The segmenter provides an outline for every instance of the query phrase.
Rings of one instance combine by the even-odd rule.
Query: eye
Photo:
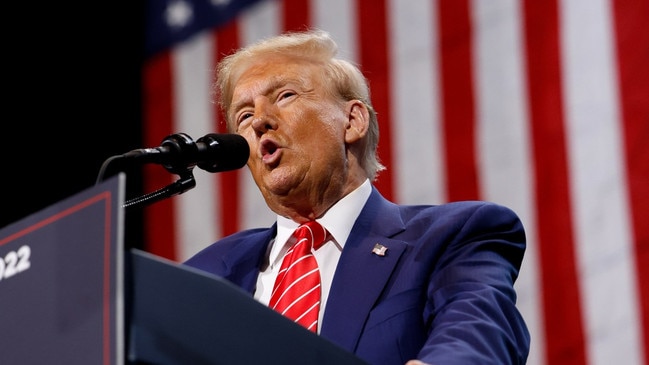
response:
[[[243,112],[239,114],[236,120],[236,124],[240,126],[242,124],[251,119],[254,115],[253,113],[249,112]]]
[[[278,101],[284,100],[292,97],[298,94],[294,93],[296,92],[286,90],[288,91],[286,91],[281,92],[278,96]]]

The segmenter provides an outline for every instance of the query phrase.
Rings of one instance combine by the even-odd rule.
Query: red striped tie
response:
[[[320,286],[320,277],[318,265],[312,252],[312,247],[316,250],[324,243],[328,232],[318,223],[313,220],[298,227],[288,241],[292,245],[286,254],[275,282],[269,305],[273,309],[286,316],[310,330],[316,333],[319,312],[321,291]]]

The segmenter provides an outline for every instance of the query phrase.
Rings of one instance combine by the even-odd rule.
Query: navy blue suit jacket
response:
[[[528,355],[530,338],[523,319],[515,306],[516,296],[513,285],[518,275],[525,248],[525,236],[522,224],[514,212],[500,205],[475,201],[457,202],[434,206],[397,205],[384,199],[375,188],[354,225],[338,263],[326,307],[320,335],[372,364],[404,364],[407,360],[417,358],[431,364],[524,364]],[[224,238],[206,248],[188,260],[186,264],[223,277],[253,294],[257,278],[268,245],[277,231],[275,224],[271,228],[246,230]],[[372,249],[378,243],[388,248],[384,256],[373,254]]]

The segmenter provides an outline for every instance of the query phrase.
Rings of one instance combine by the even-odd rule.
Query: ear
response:
[[[352,144],[364,138],[368,131],[369,125],[369,112],[365,104],[358,100],[349,100],[346,106],[347,116],[347,120],[345,128],[345,142],[348,144]]]

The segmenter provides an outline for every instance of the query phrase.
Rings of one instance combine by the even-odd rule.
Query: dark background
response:
[[[4,7],[3,43],[2,114],[0,150],[1,172],[0,228],[95,184],[102,164],[109,157],[142,147],[141,116],[141,71],[144,59],[143,50],[144,7],[140,1],[86,2],[72,2],[13,3]],[[139,166],[114,166],[106,171],[105,178],[123,170],[127,175],[127,200],[141,194],[141,175]],[[135,246],[142,240],[140,211],[126,211],[126,233],[128,245]]]

